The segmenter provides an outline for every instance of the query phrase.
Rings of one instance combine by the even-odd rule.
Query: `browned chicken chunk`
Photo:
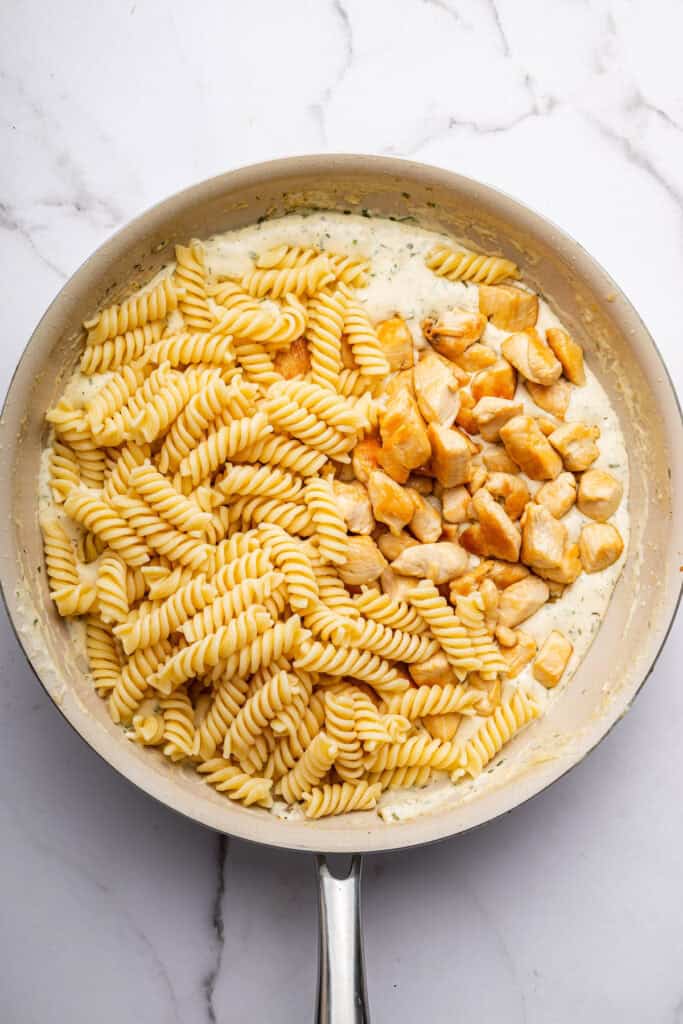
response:
[[[479,285],[479,310],[484,316],[489,317],[494,325],[502,330],[518,331],[535,326],[538,318],[538,311],[539,307],[537,295],[510,285],[499,285],[495,286]]]
[[[617,528],[608,523],[590,523],[582,528],[579,543],[581,560],[584,570],[588,573],[598,572],[613,564],[621,555],[624,547],[623,540]]]
[[[436,499],[426,499],[414,489],[406,488],[406,492],[413,502],[414,512],[409,524],[410,531],[423,543],[437,542],[442,532],[442,518],[438,507],[439,503]]]
[[[394,571],[402,575],[431,579],[438,586],[460,575],[466,570],[468,561],[467,552],[459,545],[448,541],[426,544],[421,544],[407,548],[392,562],[391,567]]]
[[[432,351],[428,351],[420,359],[414,370],[414,385],[417,402],[421,413],[427,423],[435,423],[450,427],[454,422],[460,406],[459,383],[453,371],[453,365]]]
[[[371,534],[375,526],[369,495],[364,485],[358,481],[345,483],[335,479],[332,483],[336,504],[350,532],[360,534]]]
[[[489,474],[485,484],[486,489],[498,501],[502,502],[505,511],[511,519],[516,520],[521,516],[527,503],[530,499],[529,491],[521,476],[498,472]]]
[[[572,645],[561,632],[553,630],[548,636],[541,647],[534,663],[532,670],[535,679],[549,689],[555,687],[559,682],[566,668],[573,650]]]
[[[475,406],[472,413],[477,421],[479,432],[484,440],[490,442],[496,442],[499,438],[500,428],[510,419],[523,413],[523,402],[487,396],[480,399]]]
[[[385,473],[380,470],[373,470],[370,474],[367,486],[370,501],[375,519],[379,522],[385,523],[393,534],[398,534],[410,521],[414,512],[413,502],[408,491],[393,480]]]
[[[471,462],[470,447],[466,439],[457,430],[431,423],[428,429],[428,437],[432,454],[432,467],[434,475],[443,487],[452,487],[465,483],[470,479],[471,471]]]
[[[561,379],[546,387],[528,380],[524,383],[532,400],[539,408],[560,420],[564,419],[571,399],[571,385],[566,381]]]
[[[515,395],[517,379],[515,369],[504,359],[498,359],[495,363],[474,375],[471,382],[471,393],[475,402],[486,396],[501,398],[512,400]]]
[[[382,553],[388,561],[392,561],[400,555],[402,551],[419,543],[416,539],[412,537],[403,530],[396,534],[384,532],[376,538],[378,545]]]
[[[544,506],[531,502],[526,506],[522,519],[522,536],[521,561],[532,568],[543,569],[554,569],[560,566],[567,540],[567,531],[565,526]]]
[[[515,474],[519,474],[519,468],[502,448],[496,448],[488,451],[484,451],[482,456],[484,464],[489,472],[501,472]]]
[[[368,483],[370,472],[377,468],[379,454],[381,450],[381,445],[378,439],[372,436],[367,436],[359,441],[354,449],[352,457],[352,462],[353,470],[357,479],[363,483]]]
[[[500,430],[500,436],[508,454],[527,476],[535,480],[555,479],[562,470],[562,461],[541,431],[533,417],[523,415],[514,418],[506,423]]]
[[[502,561],[492,560],[488,572],[488,576],[496,585],[500,589],[504,589],[513,584],[523,579],[529,575],[529,570],[522,564],[513,564]]]
[[[521,540],[520,530],[487,490],[481,489],[472,498],[473,509],[478,518],[484,544],[486,555],[514,562],[518,560]]]
[[[562,366],[551,350],[539,336],[534,328],[512,334],[503,341],[501,349],[503,355],[517,370],[525,379],[540,385],[549,386],[559,379],[562,373]]]
[[[571,383],[580,386],[585,383],[585,374],[582,349],[571,337],[566,331],[560,328],[549,328],[546,332],[546,337],[550,347],[562,365],[564,374]]]
[[[373,539],[368,536],[350,536],[348,539],[347,558],[346,562],[338,568],[339,574],[344,583],[355,586],[370,583],[379,577],[387,563]]]
[[[472,413],[475,403],[475,401],[468,389],[462,388],[459,393],[460,397],[460,407],[455,422],[460,427],[471,435],[478,433],[478,427],[477,422]]]
[[[408,388],[404,386],[398,389],[389,400],[387,408],[380,414],[380,430],[382,441],[382,449],[378,457],[379,463],[393,479],[400,483],[406,483],[411,470],[427,462],[431,454],[431,447],[424,422],[417,405]]]
[[[529,575],[523,579],[505,588],[501,594],[498,610],[498,625],[514,628],[534,614],[549,598],[549,587],[544,581],[533,575]]]
[[[443,519],[450,523],[462,523],[467,521],[469,517],[471,495],[465,486],[459,484],[459,486],[444,489],[442,496]]]
[[[516,634],[516,642],[513,647],[501,647],[501,653],[507,664],[507,678],[512,679],[519,675],[533,659],[536,653],[537,648],[536,641],[529,635],[520,630]]]
[[[582,572],[579,544],[573,543],[565,547],[559,566],[550,568],[535,568],[536,573],[546,579],[551,584],[568,585],[574,582]],[[551,585],[551,596],[557,595]]]
[[[457,683],[457,679],[445,653],[439,652],[423,662],[409,664],[408,669],[411,676],[418,686],[429,685],[438,685],[443,686]],[[411,584],[414,588],[414,580]]]
[[[305,375],[310,369],[310,361],[307,342],[304,338],[299,338],[292,343],[288,349],[278,351],[274,356],[273,360],[275,368],[286,380]]]
[[[430,344],[441,354],[448,358],[453,359],[461,354],[472,344],[480,339],[486,324],[485,316],[470,310],[454,308],[443,312],[436,321],[428,319],[423,322],[423,331]]]
[[[476,342],[453,361],[462,370],[469,374],[478,372],[494,364],[498,358],[496,352],[487,345]]]
[[[405,601],[409,592],[415,587],[415,580],[411,577],[400,575],[394,572],[391,568],[387,567],[382,572],[379,578],[380,585],[383,593],[397,600]]]
[[[576,500],[576,480],[572,473],[562,472],[557,478],[542,485],[534,496],[534,501],[538,504],[545,506],[555,518],[561,518],[570,510]]]
[[[432,738],[438,739],[444,742],[450,742],[455,736],[462,720],[462,715],[456,712],[428,716],[423,716],[421,721],[425,728]]]
[[[578,506],[581,512],[590,518],[600,522],[605,521],[611,517],[619,506],[623,493],[623,485],[609,473],[602,470],[590,469],[581,476],[578,492]]]
[[[402,370],[413,366],[413,339],[410,331],[404,319],[397,315],[389,319],[378,323],[375,327],[382,349],[392,371]]]
[[[595,442],[600,435],[599,427],[579,422],[574,422],[561,425],[551,433],[548,439],[551,445],[560,453],[566,469],[575,472],[581,472],[589,468],[599,455],[599,448]]]

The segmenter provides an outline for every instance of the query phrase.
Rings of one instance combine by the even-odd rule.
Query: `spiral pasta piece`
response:
[[[315,558],[311,558],[311,564],[318,586],[320,601],[331,610],[348,620],[358,619],[359,611],[334,567]]]
[[[292,471],[303,477],[314,476],[320,471],[327,460],[326,455],[304,444],[278,434],[268,433],[253,443],[239,449],[230,455],[234,462],[257,462]]]
[[[337,290],[333,291],[324,290],[308,303],[307,318],[307,335],[311,364],[311,379],[317,385],[335,392],[339,390],[340,373],[342,369],[341,342],[346,301],[344,296]]]
[[[445,599],[441,597],[435,585],[430,580],[424,580],[406,594],[410,603],[428,624],[432,634],[438,642],[455,671],[458,678],[463,679],[468,672],[481,670],[482,665],[481,660],[474,648],[467,631]]]
[[[229,729],[224,742],[223,753],[225,757],[233,756],[242,761],[259,734],[266,728],[278,712],[291,703],[300,690],[295,678],[284,670],[275,675],[248,700],[239,711]]]
[[[242,417],[244,408],[248,406],[251,395],[249,391],[245,394],[240,384],[228,385],[220,376],[214,375],[208,381],[205,387],[190,400],[180,416],[174,422],[159,451],[158,460],[159,470],[163,473],[175,471],[183,460],[196,446],[203,439],[205,431],[214,425],[222,414],[227,413],[231,420],[233,416]]]
[[[243,465],[227,463],[224,474],[215,485],[215,489],[224,499],[236,494],[243,497],[256,496],[289,500],[297,496],[302,488],[302,480],[284,470],[262,466]]]
[[[130,481],[130,474],[135,467],[143,464],[149,457],[151,449],[148,445],[139,445],[131,441],[116,451],[105,479],[103,494],[104,498],[108,501],[116,494],[126,495],[129,491]]]
[[[70,446],[55,439],[49,456],[50,484],[51,491],[55,502],[62,503],[66,498],[72,487],[80,485],[80,469],[76,454]]]
[[[381,794],[382,787],[378,784],[372,785],[365,781],[355,782],[346,782],[342,784],[326,785],[322,787],[314,787],[310,793],[303,793],[302,798],[306,817],[314,819],[358,811],[366,811],[374,809]]]
[[[150,374],[129,398],[124,406],[103,421],[94,437],[99,445],[115,446],[120,444],[125,440],[134,440],[132,436],[134,424],[141,415],[146,406],[154,400],[174,379],[180,376],[176,371],[171,371],[169,364],[165,363],[156,368]]]
[[[173,761],[179,761],[192,756],[195,743],[194,709],[188,694],[182,689],[178,689],[169,697],[163,698],[159,701],[164,723],[163,741],[164,741],[163,753]]]
[[[157,702],[153,700],[144,700],[136,713],[132,717],[133,737],[134,741],[144,746],[158,746],[164,741],[164,717],[161,713]]]
[[[283,501],[262,496],[247,498],[240,498],[229,507],[229,517],[235,522],[240,522],[243,528],[252,525],[268,524],[280,527],[289,534],[303,537],[311,535],[314,530],[309,510],[305,505],[301,505],[288,501]]]
[[[242,450],[252,448],[263,441],[272,430],[264,413],[260,412],[252,416],[234,420],[211,433],[192,450],[180,463],[178,469],[180,476],[189,479],[193,486],[210,476],[230,459]]]
[[[149,559],[148,548],[120,515],[107,503],[84,488],[72,488],[65,502],[64,507],[67,515],[101,538],[109,546],[120,555],[127,564],[134,567],[145,564]]]
[[[315,786],[327,773],[334,763],[338,753],[337,744],[322,730],[315,736],[310,745],[292,769],[277,782],[276,790],[288,804],[292,804],[301,799],[304,792],[310,792]]]
[[[222,594],[239,584],[248,579],[257,579],[273,569],[273,564],[266,550],[252,550],[252,539],[248,534],[237,535],[240,539],[240,543],[230,548],[230,544],[235,538],[230,538],[216,547],[213,562],[213,570],[210,574],[210,579],[218,594]],[[237,555],[232,553],[238,551]]]
[[[280,379],[280,375],[276,370],[272,359],[264,345],[260,342],[249,339],[236,338],[234,344],[236,359],[249,381],[267,388]]]
[[[316,539],[320,555],[325,561],[341,565],[348,560],[348,540],[345,521],[338,509],[331,484],[326,480],[320,478],[311,480],[306,484],[304,495],[305,502],[310,511]]]
[[[491,716],[486,719],[474,736],[467,741],[461,751],[458,766],[460,770],[454,772],[454,782],[463,772],[474,778],[478,775],[512,737],[533,720],[540,716],[540,707],[522,687],[513,690],[510,696],[501,703]]]
[[[314,635],[324,641],[329,641],[338,646],[348,643],[351,627],[351,621],[347,619],[321,601],[317,601],[310,605],[303,617],[303,622],[306,628],[311,630]]]
[[[359,428],[360,420],[352,404],[344,398],[317,384],[300,380],[290,380],[277,383],[270,388],[269,394],[273,396],[282,395],[314,415],[322,422],[344,433],[355,433]]]
[[[212,287],[210,291],[216,303],[221,307],[218,329],[232,334],[238,339],[245,339],[277,346],[289,344],[303,334],[306,324],[306,309],[295,294],[286,294],[284,304],[275,311],[256,300],[239,285],[229,280]]]
[[[146,696],[149,688],[148,680],[169,657],[171,650],[171,644],[166,640],[152,646],[136,651],[123,667],[120,676],[111,692],[108,704],[110,716],[115,723],[128,724]]]
[[[363,306],[348,294],[344,317],[344,331],[352,350],[355,361],[362,374],[367,377],[386,377],[389,372],[389,365],[376,332]]]
[[[116,370],[145,356],[152,346],[161,338],[164,327],[164,320],[157,320],[98,343],[87,346],[82,355],[80,366],[81,373],[88,375]]]
[[[311,263],[315,259],[321,255],[319,249],[285,245],[270,248],[260,255],[255,264],[257,269],[272,269],[299,268]],[[369,270],[369,261],[335,253],[327,252],[326,254],[335,277],[345,283],[358,288],[364,287],[367,282],[367,274]]]
[[[201,511],[196,504],[182,495],[168,482],[167,478],[160,473],[148,461],[130,471],[129,484],[149,505],[164,520],[184,532],[201,536],[211,520],[211,514]]]
[[[232,336],[217,325],[210,333],[185,333],[169,336],[159,341],[150,348],[148,354],[151,361],[158,364],[167,362],[173,367],[183,367],[198,364],[226,367],[232,366],[235,361],[234,349],[232,343]]]
[[[246,700],[247,690],[247,682],[243,679],[235,679],[225,678],[215,691],[213,700],[207,713],[197,731],[194,752],[204,760],[211,758],[215,752],[223,743],[231,724]]]
[[[349,676],[368,683],[375,688],[381,689],[383,693],[400,693],[409,688],[409,683],[384,659],[367,651],[352,649],[340,649],[331,644],[326,644],[316,641],[304,641],[300,646],[298,656],[294,663],[294,668],[322,672],[334,676]]]
[[[348,398],[359,398],[367,394],[374,395],[381,383],[379,379],[365,376],[359,369],[344,369],[340,372],[337,387],[338,394]]]
[[[351,628],[351,645],[375,653],[387,659],[402,661],[408,663],[425,661],[439,651],[439,644],[429,636],[412,634],[388,627],[368,619],[355,620]]]
[[[153,645],[166,638],[181,628],[188,619],[199,613],[215,597],[215,588],[207,583],[204,574],[193,578],[157,607],[131,621],[123,621],[113,630],[122,643],[126,654],[130,654],[135,650]]]
[[[325,696],[326,715],[325,722],[325,731],[338,747],[335,762],[335,770],[343,781],[357,781],[364,773],[363,750],[357,731],[354,698],[352,693],[344,692],[338,694],[328,691]]]
[[[104,420],[112,416],[127,403],[130,398],[143,383],[148,375],[145,365],[136,364],[132,365],[126,365],[107,382],[86,405],[85,410],[86,418],[93,434],[97,433]]]
[[[299,616],[293,614],[285,621],[278,622],[261,634],[250,644],[243,647],[225,660],[221,660],[209,676],[212,680],[216,678],[251,675],[262,667],[270,665],[274,661],[291,652],[308,635],[307,631],[302,630]]]
[[[427,785],[432,775],[432,768],[418,765],[391,769],[380,772],[372,772],[368,774],[368,781],[370,785],[378,784],[382,791],[389,789],[421,788]]]
[[[351,691],[353,696],[356,728],[356,732],[366,751],[374,750],[380,744],[394,742],[404,737],[411,726],[406,718],[405,723],[396,721],[397,716],[391,716],[380,713],[373,701],[367,694],[354,687]]]
[[[100,696],[105,696],[112,690],[119,680],[121,669],[121,665],[118,652],[110,626],[106,624],[96,615],[90,614],[86,620],[85,640],[88,667],[96,688]]]
[[[426,266],[436,274],[452,281],[466,281],[478,284],[494,285],[505,279],[519,277],[519,270],[514,262],[501,257],[489,256],[473,252],[464,248],[455,250],[446,245],[438,245],[430,250],[425,259]]]
[[[456,595],[456,605],[458,617],[465,627],[472,643],[473,648],[480,660],[482,678],[490,680],[495,679],[498,673],[506,673],[508,666],[486,626],[483,599],[478,590],[469,595]]]
[[[182,373],[170,370],[165,386],[146,403],[131,425],[132,438],[140,442],[152,442],[168,430],[193,397],[201,393],[211,378],[206,375],[216,373],[213,369],[202,372],[198,369]]]
[[[277,740],[274,748],[267,761],[263,773],[266,777],[279,779],[289,771],[303,755],[314,738],[322,729],[325,717],[324,695],[318,692],[313,694],[296,727],[295,731]]]
[[[98,569],[96,583],[97,598],[100,617],[105,624],[114,624],[123,622],[129,613],[128,580],[127,576],[128,568],[122,558],[114,552],[108,552],[102,557]]]
[[[204,247],[201,242],[194,240],[188,246],[176,245],[175,250],[176,261],[175,280],[178,286],[183,292],[178,304],[184,320],[188,327],[195,330],[207,331],[214,325],[214,318],[207,299],[207,278]]]
[[[193,643],[212,633],[254,605],[265,606],[265,602],[284,581],[284,574],[269,572],[258,579],[248,579],[215,598],[185,622],[178,626],[189,643]],[[217,589],[213,586],[209,588],[215,594]]]
[[[419,634],[426,632],[428,628],[427,624],[421,615],[406,602],[393,598],[387,594],[382,594],[362,586],[361,593],[352,599],[357,613],[360,613],[366,617],[391,628],[401,630],[406,633]]]
[[[176,529],[160,517],[144,499],[117,495],[111,499],[112,506],[125,519],[134,536],[144,539],[149,548],[168,558],[173,562],[178,562],[196,571],[205,569],[209,556],[208,545]],[[126,559],[125,551],[120,551],[123,558],[132,564],[131,559]],[[115,547],[110,539],[110,546]]]
[[[290,434],[317,450],[334,457],[341,461],[348,461],[348,453],[356,442],[353,435],[343,433],[336,428],[326,424],[315,415],[302,408],[284,394],[271,394],[264,404],[264,409],[272,425],[282,431]]]
[[[477,706],[482,698],[482,691],[460,684],[455,685],[450,683],[443,686],[435,685],[425,685],[415,689],[410,689],[403,694],[390,699],[387,703],[388,712],[413,720],[425,716],[454,713],[472,715],[476,713]]]
[[[148,595],[151,601],[162,601],[173,595],[183,586],[189,583],[194,577],[193,571],[189,567],[177,566],[173,569],[166,569],[156,566],[142,567],[142,573],[147,569],[154,570],[155,576],[148,578]],[[161,568],[163,575],[156,575]]]
[[[312,566],[300,543],[293,539],[285,530],[273,525],[264,525],[259,528],[259,535],[266,551],[274,564],[284,573],[290,605],[294,611],[306,611],[312,602],[318,598],[318,587]]]
[[[78,465],[79,476],[82,484],[90,488],[99,488],[103,485],[106,463],[105,453],[95,443],[88,423],[81,409],[76,409],[63,399],[46,414],[46,419],[53,425],[57,438],[69,447],[74,454]]]
[[[47,575],[49,585],[52,596],[63,588],[69,586],[78,586],[80,582],[75,552],[71,542],[58,520],[42,517],[40,522],[44,545]]]
[[[205,776],[205,780],[219,792],[225,793],[229,798],[249,806],[255,804],[262,807],[271,808],[273,801],[270,793],[272,786],[272,780],[251,776],[222,758],[216,758],[197,765],[197,771]]]
[[[84,322],[84,326],[88,332],[86,342],[88,346],[98,344],[151,322],[165,318],[169,312],[178,307],[178,295],[170,276],[165,276],[156,286],[140,291],[119,305],[108,307],[92,319]]]
[[[335,280],[329,261],[326,256],[320,255],[301,267],[265,269],[253,269],[243,276],[240,283],[245,291],[252,295],[260,298],[266,295],[276,298],[291,293],[297,296],[311,296]]]

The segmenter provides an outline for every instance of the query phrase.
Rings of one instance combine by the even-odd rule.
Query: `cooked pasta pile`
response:
[[[81,374],[96,375],[97,387],[86,401],[62,397],[46,416],[53,430],[49,460],[53,511],[41,518],[51,596],[60,615],[85,617],[87,655],[94,686],[130,739],[191,766],[217,791],[246,805],[298,804],[308,818],[374,809],[384,789],[423,785],[442,772],[455,781],[478,776],[511,737],[541,713],[537,690],[514,680],[532,660],[537,681],[556,686],[572,652],[563,634],[553,632],[540,649],[518,626],[584,572],[600,571],[622,553],[617,529],[607,522],[622,498],[617,480],[590,467],[597,455],[598,428],[564,421],[571,389],[584,381],[581,349],[563,330],[535,331],[539,303],[533,293],[505,282],[519,275],[513,262],[439,244],[425,259],[434,274],[477,287],[479,311],[455,308],[422,323],[421,352],[401,317],[373,324],[361,297],[372,268],[363,259],[287,244],[260,253],[244,275],[222,279],[209,274],[204,245],[176,247],[176,264],[155,283],[86,322]],[[562,518],[577,501],[588,522],[578,543],[570,543]],[[488,321],[509,332],[499,355],[481,340]],[[542,415],[528,415],[516,389],[519,376]]]

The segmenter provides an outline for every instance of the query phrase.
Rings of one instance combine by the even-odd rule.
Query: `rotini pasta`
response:
[[[347,299],[344,314],[344,332],[348,339],[356,363],[362,374],[367,377],[386,377],[389,372],[389,365],[376,332],[364,308],[347,291]]]
[[[271,807],[273,802],[271,794],[272,781],[264,778],[257,778],[241,771],[226,760],[221,758],[217,758],[197,765],[197,771],[204,776],[207,782],[219,792],[225,793],[230,799],[240,802],[247,806],[256,805],[267,808]]]
[[[499,257],[482,255],[463,248],[457,250],[445,245],[436,245],[427,255],[425,263],[436,275],[445,277],[452,281],[462,280],[478,284],[494,285],[507,278],[516,278],[520,275],[515,262]]]
[[[320,555],[325,561],[337,564],[345,564],[348,556],[348,542],[345,522],[337,507],[331,484],[327,481],[319,478],[308,481],[304,493],[304,498],[311,515],[314,533]]]
[[[119,620],[120,624],[116,626],[114,632],[121,641],[126,654],[130,654],[139,648],[145,648],[155,644],[181,629],[188,619],[199,613],[214,599],[216,592],[215,587],[207,583],[204,575],[192,578],[158,606],[131,621]]]
[[[481,670],[482,665],[481,660],[474,648],[468,632],[447,602],[440,596],[436,587],[431,581],[423,580],[418,586],[409,591],[407,597],[415,609],[429,625],[431,632],[443,650],[459,678],[463,679],[468,672]]]
[[[86,375],[116,370],[125,365],[133,362],[146,355],[150,348],[161,338],[164,328],[164,320],[157,320],[98,343],[88,345],[84,350],[80,365],[81,372]]]
[[[311,379],[318,386],[329,389],[333,392],[337,391],[342,367],[341,346],[346,300],[339,291],[322,291],[309,302],[307,313],[307,334],[311,363]]]
[[[214,323],[214,318],[207,299],[207,280],[204,245],[194,239],[189,246],[176,245],[175,250],[176,261],[175,281],[183,293],[179,301],[179,307],[186,325],[193,330],[210,330]]]
[[[276,792],[281,795],[287,803],[291,804],[301,799],[304,792],[310,792],[325,776],[334,763],[338,753],[337,744],[322,730],[314,738],[302,756],[288,773],[280,778],[276,786]]]
[[[178,294],[170,277],[166,275],[157,285],[139,292],[119,305],[108,307],[95,317],[85,322],[84,326],[88,332],[86,342],[88,346],[97,344],[134,330],[150,322],[165,318],[169,312],[178,307]]]
[[[121,662],[110,626],[105,623],[96,615],[90,614],[86,621],[86,652],[89,670],[98,693],[103,697],[109,694],[116,685],[120,677],[121,671]]]
[[[315,787],[308,793],[302,794],[305,815],[309,818],[318,818],[346,813],[353,811],[365,811],[374,809],[381,794],[382,787],[378,784],[372,785],[365,781],[351,782],[347,781],[342,784],[326,785],[322,787]]]

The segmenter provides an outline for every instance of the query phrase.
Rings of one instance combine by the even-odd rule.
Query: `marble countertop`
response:
[[[156,200],[197,180],[263,158],[317,151],[362,151],[409,156],[480,178],[524,200],[568,230],[607,267],[637,306],[661,348],[679,388],[683,382],[683,97],[680,73],[681,5],[669,0],[540,4],[510,0],[351,0],[186,4],[145,0],[98,4],[75,0],[54,4],[12,0],[4,5],[0,184],[1,309],[0,387],[5,390],[16,359],[42,312],[72,271],[113,230]],[[109,770],[68,727],[34,680],[1,612],[2,687],[0,693],[0,891],[2,903],[0,1018],[5,1024],[113,1022],[207,1024],[241,1020],[296,1022],[311,1019],[315,988],[316,900],[312,860],[220,839],[155,804]],[[683,1022],[683,817],[681,813],[683,621],[679,620],[655,672],[632,712],[587,761],[537,799],[482,831],[430,848],[368,859],[364,895],[367,961],[373,1020],[445,1024],[455,1019],[563,1024],[578,1019],[603,1023]]]

